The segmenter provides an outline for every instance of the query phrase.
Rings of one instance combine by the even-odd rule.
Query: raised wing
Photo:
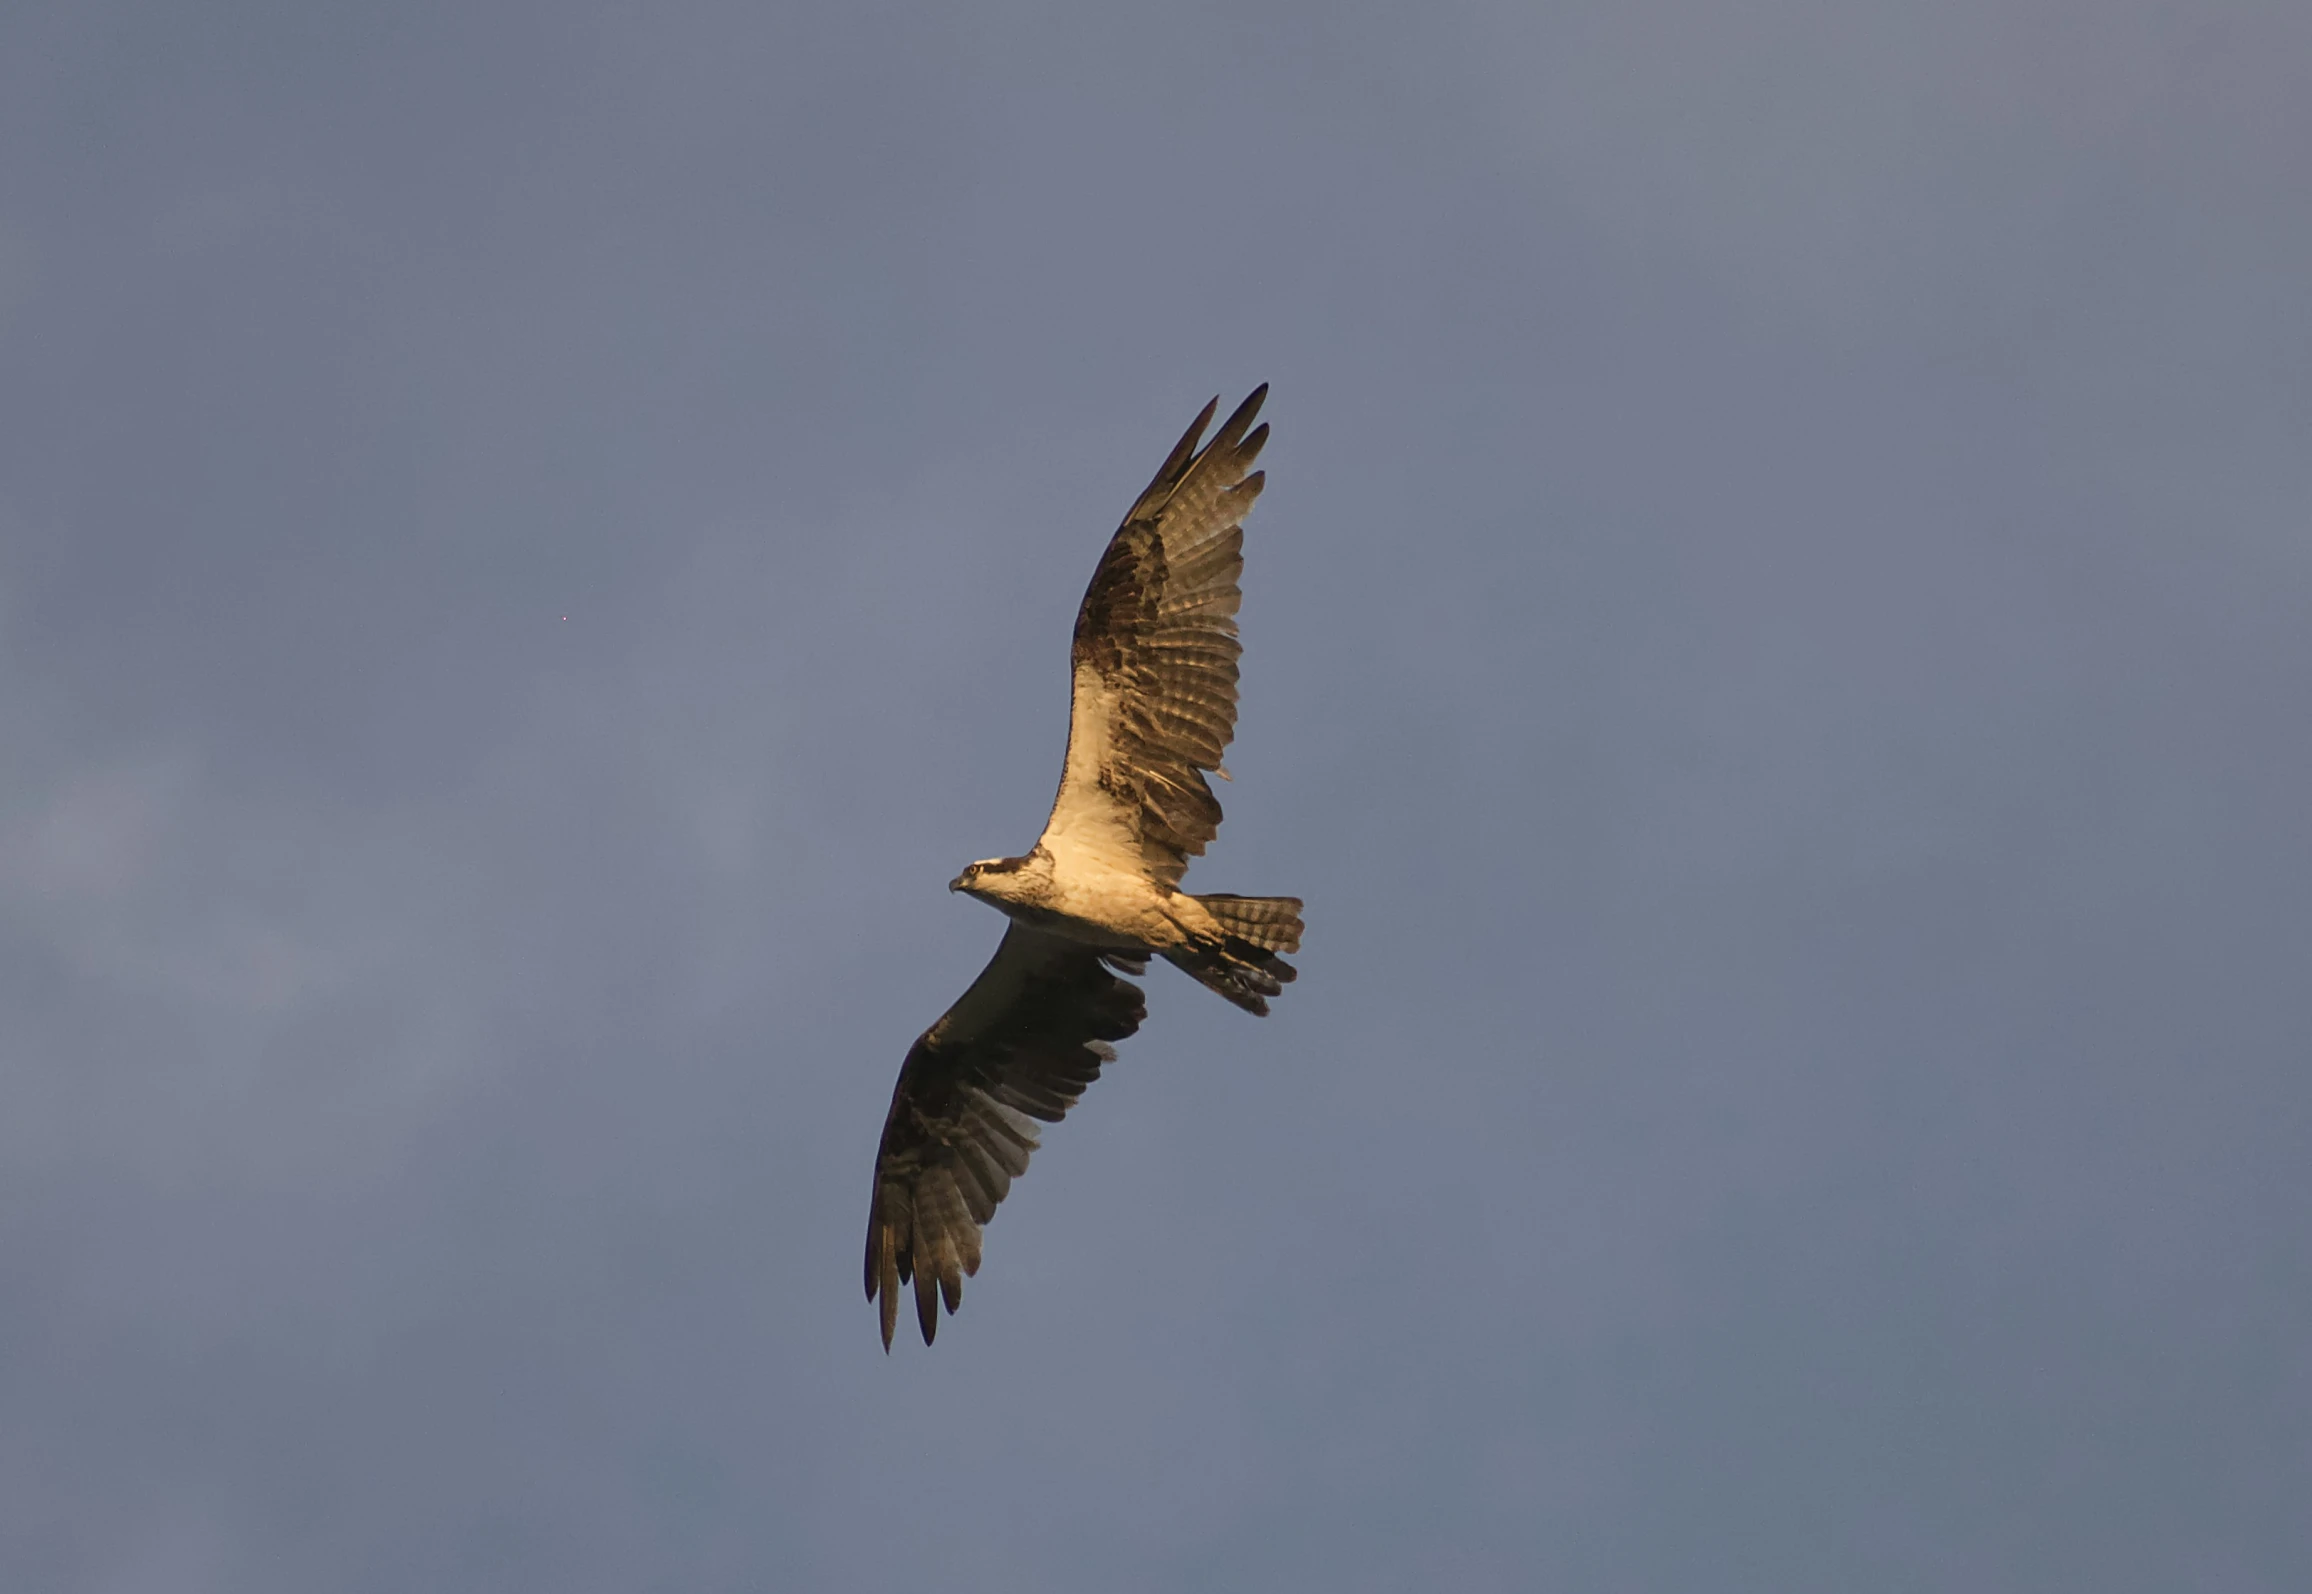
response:
[[[1074,634],[1070,741],[1062,782],[1041,843],[1047,850],[1097,853],[1170,889],[1215,835],[1223,814],[1203,775],[1220,769],[1236,720],[1242,523],[1265,479],[1252,468],[1267,438],[1267,425],[1252,426],[1268,389],[1256,389],[1199,452],[1197,445],[1217,403],[1206,405],[1115,533],[1080,606]]]
[[[974,984],[912,1047],[900,1071],[879,1149],[865,1255],[866,1298],[880,1301],[880,1328],[886,1351],[893,1340],[901,1284],[912,1279],[919,1328],[927,1346],[935,1339],[940,1297],[951,1314],[960,1304],[963,1276],[978,1271],[982,1231],[1039,1142],[1037,1121],[1058,1122],[1115,1054],[1110,1043],[1135,1033],[1146,1012],[1140,989],[1112,971],[1144,972],[1145,961],[1014,925]]]

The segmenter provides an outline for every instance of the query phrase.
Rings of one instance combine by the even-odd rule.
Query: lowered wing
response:
[[[935,1337],[941,1296],[951,1314],[960,1304],[963,1276],[976,1273],[981,1259],[981,1232],[1038,1145],[1038,1122],[1058,1122],[1115,1054],[1110,1043],[1133,1034],[1146,1014],[1141,990],[1112,971],[1142,972],[1145,962],[1014,925],[974,984],[912,1047],[900,1071],[878,1153],[865,1256],[866,1298],[880,1301],[880,1327],[886,1351],[894,1335],[901,1284],[912,1280],[919,1328],[927,1346]]]
[[[1268,389],[1256,389],[1201,450],[1197,446],[1217,404],[1208,405],[1184,435],[1110,541],[1080,607],[1074,634],[1070,742],[1061,784],[1040,845],[1053,852],[1098,853],[1169,890],[1215,835],[1223,815],[1203,775],[1218,770],[1234,730],[1237,702],[1242,521],[1261,491],[1264,476],[1253,468],[1269,432],[1253,424]]]

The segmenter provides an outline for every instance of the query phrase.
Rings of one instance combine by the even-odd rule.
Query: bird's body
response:
[[[1176,916],[1194,900],[1179,892],[1155,893],[1137,872],[1116,868],[1097,856],[1070,858],[1064,868],[1059,856],[1041,849],[1022,859],[993,861],[1017,867],[993,871],[983,864],[981,874],[961,876],[953,888],[983,901],[1024,927],[1096,948],[1154,953],[1180,943],[1185,931]]]
[[[881,1301],[881,1334],[889,1348],[901,1282],[912,1279],[924,1342],[934,1339],[941,1298],[952,1313],[980,1259],[981,1231],[1037,1143],[1037,1121],[1058,1121],[1146,1014],[1139,989],[1125,979],[1159,955],[1240,1007],[1259,1015],[1296,973],[1278,954],[1299,948],[1299,898],[1190,895],[1177,888],[1188,863],[1215,835],[1222,816],[1203,775],[1217,772],[1235,724],[1242,520],[1264,483],[1253,467],[1268,430],[1252,426],[1266,388],[1259,388],[1200,450],[1196,447],[1216,406],[1207,405],[1111,539],[1079,609],[1074,636],[1070,738],[1060,787],[1043,834],[1026,855],[972,863],[950,886],[999,909],[1012,922],[993,960],[959,1001],[915,1043],[901,1069],[879,1149],[866,1255],[866,1294]]]
[[[972,867],[988,872],[960,877],[951,887],[988,903],[1025,928],[1093,948],[1138,957],[1163,954],[1221,940],[1229,933],[1201,898],[1177,890],[1155,889],[1137,872],[1118,868],[1099,856],[1073,858],[1039,849],[1025,858],[997,860]]]

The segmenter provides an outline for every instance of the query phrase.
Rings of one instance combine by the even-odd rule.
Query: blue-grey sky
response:
[[[717,1590],[2292,1591],[2312,1581],[2312,188],[2312,12],[2296,0],[1247,5],[167,5],[80,0],[0,16],[0,1587],[32,1594]],[[1033,839],[1064,744],[1067,626],[1103,539],[1190,413],[1271,380],[1269,487],[1248,530],[1245,696],[1225,830],[1192,885],[1308,898],[1303,980],[1259,1023],[1158,968],[1146,1027],[1017,1189],[940,1344],[881,1354],[857,1277],[873,1147],[900,1055],[985,961],[1000,921],[942,888],[957,866]]]

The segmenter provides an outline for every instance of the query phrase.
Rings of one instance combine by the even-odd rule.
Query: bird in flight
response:
[[[1010,922],[991,962],[956,1003],[913,1044],[900,1070],[878,1151],[865,1252],[865,1289],[889,1351],[903,1284],[911,1281],[921,1338],[934,1341],[942,1299],[951,1314],[982,1258],[982,1231],[1039,1144],[1039,1122],[1058,1122],[1146,1016],[1141,990],[1121,975],[1142,975],[1154,954],[1256,1016],[1297,972],[1279,954],[1299,950],[1301,899],[1187,894],[1178,889],[1187,865],[1215,836],[1223,814],[1203,776],[1218,773],[1236,718],[1242,525],[1265,480],[1253,467],[1269,429],[1254,423],[1267,391],[1264,383],[1198,448],[1218,400],[1199,413],[1109,542],[1078,611],[1072,642],[1073,685],[1068,746],[1058,793],[1041,837],[1024,856],[972,862],[949,886],[1002,911]]]

